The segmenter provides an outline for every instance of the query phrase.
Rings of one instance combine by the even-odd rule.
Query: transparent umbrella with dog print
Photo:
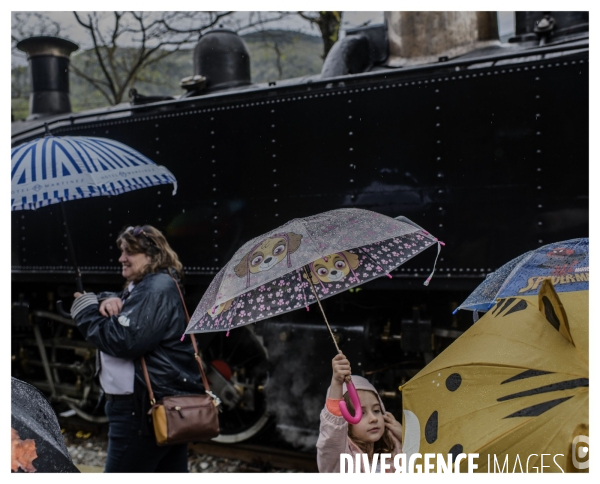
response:
[[[191,318],[186,333],[226,331],[317,303],[328,327],[338,352],[340,351],[319,301],[384,275],[390,276],[390,272],[427,248],[438,243],[438,254],[443,243],[405,217],[393,218],[367,210],[352,208],[334,210],[309,217],[293,220],[244,244],[214,278]],[[360,405],[353,405],[357,412],[354,419],[359,418]],[[423,284],[428,284],[434,271]]]

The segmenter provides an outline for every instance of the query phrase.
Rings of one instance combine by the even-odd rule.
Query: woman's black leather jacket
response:
[[[106,317],[100,315],[98,297],[93,293],[87,293],[76,299],[71,309],[72,316],[86,340],[100,350],[115,357],[134,360],[135,369],[136,387],[146,388],[140,357],[144,355],[155,397],[159,399],[167,395],[197,393],[203,392],[198,365],[194,358],[193,346],[189,337],[180,340],[186,328],[186,317],[176,284],[166,270],[146,275],[133,289],[124,302],[121,312],[118,316]]]

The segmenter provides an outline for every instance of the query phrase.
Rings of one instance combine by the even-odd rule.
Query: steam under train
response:
[[[163,231],[184,264],[187,305],[193,311],[216,272],[244,242],[291,219],[343,207],[360,207],[392,216],[404,215],[445,242],[431,285],[423,285],[437,255],[432,248],[393,272],[393,279],[382,278],[322,302],[341,347],[353,364],[353,371],[367,376],[380,391],[387,407],[400,416],[401,396],[398,388],[473,323],[470,315],[451,312],[483,279],[485,275],[517,255],[547,243],[588,235],[588,12],[517,12],[515,37],[501,44],[495,36],[482,37],[481,12],[429,12],[445,20],[446,31],[422,30],[421,43],[430,50],[410,53],[409,29],[400,29],[414,12],[390,12],[385,24],[351,30],[330,52],[319,75],[260,84],[251,83],[248,51],[242,40],[232,32],[217,29],[201,38],[194,52],[194,75],[181,81],[185,94],[165,99],[131,92],[130,103],[74,114],[70,112],[68,88],[69,54],[78,47],[66,40],[46,37],[27,39],[19,45],[29,56],[32,85],[29,119],[12,123],[12,146],[50,133],[57,136],[100,136],[124,142],[170,170],[178,178],[178,193],[173,197],[169,186],[150,188],[113,197],[98,197],[67,203],[69,222],[86,291],[122,288],[115,237],[124,226],[150,223]],[[198,338],[214,389],[224,403],[221,442],[278,437],[300,448],[313,449],[335,349],[318,312],[301,310],[224,333],[201,334]],[[11,230],[12,292],[12,374],[43,389],[60,408],[69,408],[88,420],[103,421],[101,391],[94,377],[94,349],[87,344],[57,302],[69,308],[75,284],[58,204],[33,211],[12,212]],[[466,39],[452,36],[452,28],[469,16],[476,32]],[[436,48],[432,41],[444,34],[454,44]]]

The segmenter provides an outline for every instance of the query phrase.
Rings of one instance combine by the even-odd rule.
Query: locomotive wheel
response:
[[[228,336],[223,332],[198,335],[199,344],[203,347],[202,356],[212,390],[223,402],[222,411],[219,415],[220,434],[214,441],[224,443],[234,443],[246,440],[257,434],[269,421],[264,390],[268,372],[267,352],[261,341],[261,337],[254,334],[253,325],[232,330]],[[78,338],[72,322],[51,313],[39,311],[34,314],[39,321],[54,321],[44,326],[44,341],[55,394],[49,398],[61,407],[65,405],[83,419],[95,423],[104,423],[108,420],[103,414],[103,409],[98,407],[100,389],[95,380],[94,347]],[[47,393],[52,394],[52,385],[47,381],[36,379],[35,384]]]
[[[52,369],[52,376],[56,388],[61,388],[64,382],[76,390],[76,396],[60,392],[55,396],[55,400],[65,404],[81,418],[90,422],[103,424],[108,422],[108,418],[104,414],[102,409],[97,409],[100,393],[100,389],[95,380],[95,348],[87,343],[81,342],[82,347],[78,347],[73,350],[60,349],[56,344],[51,345],[50,362]],[[64,333],[69,333],[68,327],[59,324],[54,334],[54,341],[59,341]],[[72,362],[65,365],[65,361]],[[66,336],[69,340],[71,335]]]
[[[234,443],[246,440],[257,434],[269,420],[264,390],[268,367],[267,353],[260,338],[254,334],[253,326],[246,326],[230,331],[229,336],[222,332],[206,335],[210,341],[204,340],[203,360],[207,365],[207,375],[212,390],[222,401],[222,411],[219,415],[220,433],[213,441],[224,443]],[[198,335],[201,340],[206,336]]]
[[[83,340],[73,321],[50,311],[35,310],[25,313],[26,319],[13,328],[13,348],[18,348],[13,356],[12,375],[33,385],[45,394],[55,407],[57,413],[70,408],[81,418],[94,423],[106,423],[107,419],[99,405],[100,389],[94,378],[95,368],[94,360],[95,350],[93,346]]]

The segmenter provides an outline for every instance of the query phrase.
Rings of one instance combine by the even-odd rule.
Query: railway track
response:
[[[190,448],[196,452],[202,454],[208,454],[213,456],[240,460],[251,465],[248,470],[256,469],[259,472],[265,472],[272,468],[292,469],[303,472],[318,472],[316,459],[316,455],[307,453],[262,445],[246,444],[222,444],[210,442],[196,443],[190,444]]]
[[[225,444],[208,441],[204,442],[193,443],[188,447],[199,457],[210,456],[219,464],[212,467],[205,472],[232,472],[227,470],[232,467],[226,463],[233,461],[241,461],[242,465],[237,465],[235,472],[277,472],[281,470],[291,470],[299,472],[318,472],[315,454],[276,447],[276,443],[272,446],[246,443],[232,444]],[[59,416],[59,423],[61,427],[65,431],[68,443],[84,448],[87,442],[93,441],[95,447],[101,446],[106,451],[108,424],[96,424],[74,417],[67,418]],[[96,465],[89,465],[85,460],[75,462],[81,471],[86,473],[103,471],[103,467]],[[190,456],[190,462],[197,460],[194,456]]]

